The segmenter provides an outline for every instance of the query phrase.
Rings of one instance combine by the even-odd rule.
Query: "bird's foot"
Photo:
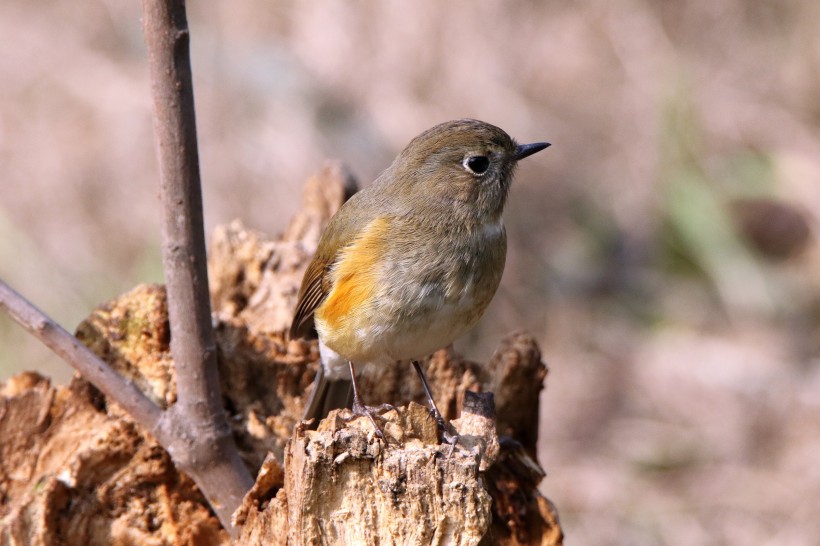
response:
[[[451,456],[456,445],[459,437],[458,433],[454,431],[454,427],[443,418],[437,407],[434,406],[429,410],[437,425],[438,431],[443,442],[450,446],[447,456]]]
[[[360,416],[366,416],[374,427],[376,436],[386,443],[386,438],[381,427],[376,420],[376,416],[378,416],[382,413],[395,409],[395,407],[389,404],[382,404],[378,406],[367,406],[363,404],[360,398],[355,397],[352,406],[353,418]]]

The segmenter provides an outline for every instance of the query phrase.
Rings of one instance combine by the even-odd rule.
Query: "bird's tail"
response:
[[[315,425],[333,409],[350,408],[353,398],[352,382],[348,379],[330,379],[325,377],[324,366],[320,365],[314,382],[312,391],[305,408],[302,420],[316,419]]]

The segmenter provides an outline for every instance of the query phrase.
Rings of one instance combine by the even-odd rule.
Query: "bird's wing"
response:
[[[315,311],[325,299],[330,290],[330,283],[326,277],[335,256],[330,260],[317,254],[306,270],[300,290],[295,315],[290,330],[291,339],[311,336],[314,326],[313,316]]]
[[[354,241],[364,226],[368,225],[384,206],[379,204],[372,206],[362,206],[362,202],[372,201],[373,197],[366,189],[353,195],[331,219],[322,236],[315,256],[306,271],[299,293],[295,315],[290,330],[290,338],[312,337],[314,326],[313,316],[316,310],[324,301],[332,289],[330,273],[342,250]]]

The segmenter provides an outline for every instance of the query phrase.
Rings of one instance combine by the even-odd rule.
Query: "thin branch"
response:
[[[108,397],[124,408],[132,417],[149,430],[154,431],[160,423],[162,410],[131,383],[118,374],[76,338],[47,316],[4,282],[0,279],[0,307],[4,307],[15,320],[78,371]]]
[[[154,104],[154,122],[161,179],[161,195],[163,207],[163,259],[166,278],[172,351],[177,381],[177,402],[163,412],[130,383],[117,374],[76,339],[0,280],[0,303],[13,317],[81,373],[107,396],[119,403],[137,420],[152,432],[171,456],[177,466],[193,478],[228,531],[236,536],[230,517],[254,482],[241,459],[223,409],[217,365],[216,348],[211,321],[192,85],[189,51],[190,40],[183,0],[144,0],[144,33],[148,51]]]
[[[167,289],[172,350],[178,386],[178,401],[168,411],[161,426],[164,432],[179,439],[168,449],[176,463],[193,477],[216,511],[227,530],[231,530],[230,516],[254,482],[239,456],[222,404],[209,297],[193,93],[190,62],[190,37],[183,0],[143,0],[144,35],[148,51],[154,109],[154,124],[160,170],[163,217],[163,258]]]
[[[189,57],[189,37],[183,1],[145,0],[144,30],[149,57],[154,105],[154,123],[160,171],[160,192],[163,214],[163,258],[172,335],[172,346],[178,383],[186,387],[178,394],[178,404],[194,411],[208,411],[206,417],[222,412],[209,298],[193,93]]]

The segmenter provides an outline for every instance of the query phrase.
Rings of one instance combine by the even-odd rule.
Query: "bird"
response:
[[[518,161],[551,146],[546,141],[520,145],[501,128],[472,118],[444,122],[416,135],[372,184],[353,195],[334,215],[322,233],[315,255],[304,273],[289,334],[292,339],[318,336],[321,362],[303,418],[321,420],[331,410],[352,405],[353,415],[367,415],[380,437],[384,436],[374,417],[377,409],[365,405],[356,379],[355,364],[375,365],[410,360],[422,383],[431,412],[441,430],[447,430],[418,360],[448,345],[471,329],[483,314],[499,286],[505,264],[507,243],[502,215]]]

